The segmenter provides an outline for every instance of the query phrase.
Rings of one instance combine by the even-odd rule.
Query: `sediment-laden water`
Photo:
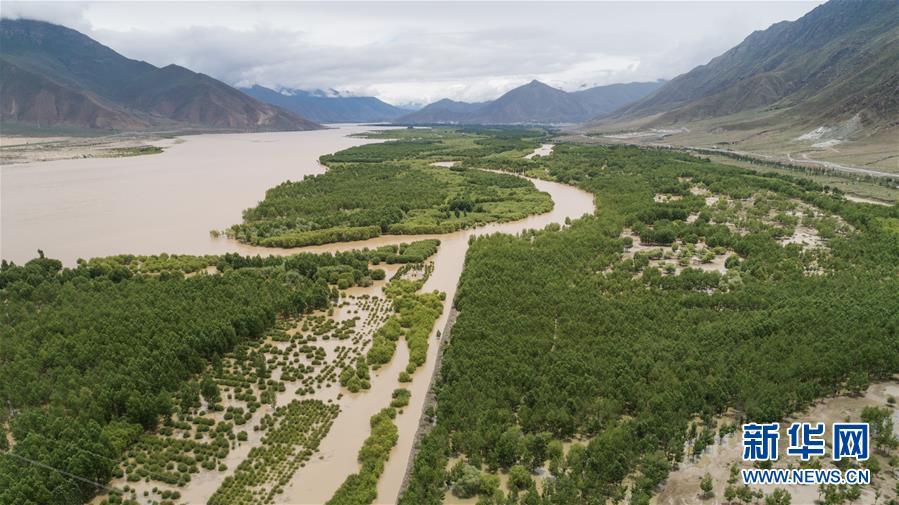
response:
[[[220,254],[228,251],[249,254],[291,254],[299,252],[334,252],[432,238],[442,241],[424,291],[438,290],[447,293],[443,313],[434,326],[426,362],[413,376],[413,383],[402,385],[412,390],[411,402],[395,420],[400,436],[379,482],[377,503],[396,503],[409,459],[430,379],[434,375],[439,342],[435,333],[446,324],[471,237],[494,233],[515,233],[573,219],[594,211],[593,195],[573,187],[548,181],[532,180],[537,188],[550,194],[555,204],[551,212],[508,223],[497,223],[444,235],[382,236],[369,240],[290,249],[252,247],[224,238],[210,238],[209,231],[240,222],[242,210],[262,200],[265,190],[283,181],[326,171],[318,162],[319,156],[371,141],[347,137],[373,128],[361,126],[345,126],[325,131],[193,136],[157,155],[128,158],[69,160],[2,167],[2,258],[21,263],[35,256],[37,248],[71,266],[77,259],[126,253],[141,254],[175,253],[190,254]],[[390,403],[392,390],[401,386],[397,373],[405,368],[409,353],[401,343],[392,361],[373,374],[371,390],[345,396],[340,400],[341,412],[313,460],[297,472],[276,501],[291,504],[324,504],[349,474],[358,471],[357,453],[369,431],[369,418]],[[189,503],[205,503],[223,476],[192,482],[181,494]]]

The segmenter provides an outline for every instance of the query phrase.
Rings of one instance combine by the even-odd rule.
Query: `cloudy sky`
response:
[[[511,2],[245,2],[2,2],[3,17],[27,17],[55,22],[74,28],[128,56],[162,66],[173,62],[241,87],[257,83],[275,88],[334,89],[347,93],[373,95],[396,104],[425,103],[444,97],[470,101],[487,100],[535,78],[567,90],[612,83],[671,78],[729,49],[751,33],[783,20],[795,20],[822,2],[811,0],[786,1],[703,1]]]

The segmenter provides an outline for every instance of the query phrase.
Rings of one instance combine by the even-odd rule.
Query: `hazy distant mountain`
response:
[[[471,114],[469,121],[476,123],[494,123],[498,124],[517,123],[562,123],[582,121],[590,117],[588,109],[573,95],[559,89],[551,87],[534,79],[529,83],[514,89],[510,91]]]
[[[752,110],[783,110],[780,119],[791,122],[806,120],[843,120],[858,115],[869,125],[894,123],[899,115],[899,31],[899,2],[888,0],[830,0],[794,22],[784,21],[750,35],[740,44],[709,62],[673,79],[653,94],[614,114],[617,120],[653,116],[653,124],[669,124],[729,115]]]
[[[594,87],[571,93],[578,101],[586,107],[591,118],[601,116],[613,112],[622,107],[637,101],[649,95],[665,84],[664,80],[650,82],[637,82],[600,86]]]
[[[466,103],[444,99],[429,105],[417,112],[399,118],[394,122],[403,123],[510,124],[553,124],[581,122],[609,112],[645,96],[659,87],[661,83],[635,83],[601,86],[569,93],[535,80],[510,91],[493,101],[480,103]]]
[[[0,119],[42,125],[68,125],[92,128],[125,129],[196,127],[235,130],[299,130],[314,129],[320,126],[294,114],[258,101],[211,77],[174,65],[158,68],[145,62],[128,59],[109,48],[74,30],[41,21],[1,19],[0,28]]]
[[[472,103],[456,101],[449,99],[442,99],[438,101],[430,104],[415,112],[402,116],[395,121],[408,124],[417,123],[459,123],[464,122],[467,116],[471,113],[484,106],[487,102]]]
[[[261,101],[293,112],[301,116],[320,123],[371,122],[391,121],[412,111],[394,106],[374,97],[360,96],[342,96],[338,94],[328,94],[320,92],[286,89],[280,92],[258,85],[248,88],[240,88],[243,92]]]

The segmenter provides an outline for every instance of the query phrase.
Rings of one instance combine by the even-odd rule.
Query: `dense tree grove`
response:
[[[596,194],[597,212],[561,230],[554,227],[518,236],[496,235],[476,239],[469,250],[456,302],[460,313],[438,377],[436,426],[421,442],[410,483],[400,502],[409,505],[441,503],[447,489],[478,490],[482,503],[591,504],[629,496],[632,504],[644,504],[675,462],[682,460],[687,439],[715,442],[711,419],[733,407],[744,420],[777,420],[819,398],[899,372],[899,208],[852,203],[811,181],[714,164],[685,154],[632,148],[561,144],[547,157],[526,161],[492,157],[466,161],[467,167],[510,168],[578,186]],[[508,495],[466,484],[479,471],[509,471],[519,465],[532,469],[547,465],[552,476],[540,491],[526,482],[510,487]],[[654,262],[675,250],[699,246],[721,249],[711,257],[728,255],[725,270],[704,269],[688,260],[663,270]],[[659,248],[655,256],[627,252],[634,243],[630,233]],[[799,232],[822,239],[820,245],[805,246],[787,240]],[[448,472],[449,457],[462,457],[474,470]],[[687,430],[695,418],[703,419],[701,430]],[[560,441],[576,440],[566,452],[558,450]]]
[[[185,406],[215,399],[216,388],[206,377],[192,388],[183,387],[187,380],[204,371],[210,361],[230,351],[240,342],[260,337],[273,326],[278,315],[294,316],[313,309],[326,309],[336,292],[330,285],[341,287],[370,284],[375,273],[368,268],[369,261],[405,262],[436,251],[435,240],[372,251],[356,251],[334,254],[301,254],[285,257],[246,257],[234,254],[200,257],[162,255],[151,257],[125,255],[79,262],[76,268],[64,269],[59,261],[41,256],[20,267],[4,261],[0,270],[0,320],[0,402],[4,406],[1,421],[8,421],[14,442],[12,452],[0,456],[0,503],[69,503],[86,501],[109,480],[123,451],[173,412],[173,402]],[[194,271],[213,264],[221,274],[186,277],[181,270]]]
[[[488,222],[518,220],[528,215],[550,211],[553,203],[548,195],[537,191],[529,181],[508,175],[475,170],[452,170],[430,166],[434,161],[463,159],[468,151],[480,153],[504,149],[510,141],[497,144],[490,136],[475,134],[463,137],[436,132],[417,130],[425,139],[406,138],[385,143],[360,146],[321,158],[331,168],[328,172],[296,182],[288,181],[267,191],[265,198],[259,205],[244,212],[244,222],[231,227],[226,233],[242,241],[263,246],[295,247],[333,242],[368,239],[384,233],[395,234],[446,233]],[[531,141],[518,138],[520,144],[529,145]]]
[[[391,264],[399,263],[410,264],[422,263],[428,258],[436,253],[440,244],[439,240],[419,240],[409,244],[403,243],[396,245],[391,245],[383,246],[369,252],[368,255],[372,263],[377,264],[384,262]]]

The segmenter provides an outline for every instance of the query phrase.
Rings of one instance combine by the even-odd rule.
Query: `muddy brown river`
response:
[[[347,136],[374,128],[354,125],[322,131],[191,136],[158,155],[124,158],[67,160],[2,167],[2,258],[20,263],[35,256],[37,248],[71,266],[77,259],[125,253],[144,254],[172,253],[213,254],[236,252],[247,254],[290,254],[298,252],[330,252],[435,238],[442,241],[434,260],[434,270],[424,287],[425,291],[437,290],[447,293],[443,313],[432,330],[426,363],[412,377],[410,403],[396,419],[400,436],[378,484],[377,504],[396,503],[431,377],[434,373],[438,348],[437,330],[444,328],[462,270],[470,237],[494,233],[515,233],[573,219],[595,212],[593,196],[577,188],[547,181],[531,180],[539,190],[550,193],[555,205],[551,212],[508,223],[492,224],[444,235],[382,236],[369,240],[291,249],[250,247],[225,238],[211,239],[209,232],[241,221],[241,211],[263,199],[265,190],[287,179],[294,180],[326,170],[318,161],[319,156],[372,141]],[[392,361],[373,375],[371,391],[345,395],[340,402],[342,410],[313,460],[296,473],[276,502],[291,504],[321,504],[329,499],[348,474],[358,471],[357,453],[369,431],[369,418],[390,403],[392,390],[400,386],[397,373],[405,367],[409,352],[401,343]],[[181,494],[190,503],[205,503],[222,477],[190,484]]]
[[[371,129],[355,125],[320,131],[188,136],[160,154],[120,158],[76,159],[0,166],[0,257],[20,264],[36,256],[37,248],[71,266],[77,259],[126,253],[141,254],[177,253],[188,254],[217,254],[240,250],[240,246],[210,237],[209,230],[225,228],[240,221],[242,211],[261,201],[266,190],[286,180],[300,180],[303,176],[322,173],[327,169],[318,163],[319,156],[373,141],[347,137]]]

